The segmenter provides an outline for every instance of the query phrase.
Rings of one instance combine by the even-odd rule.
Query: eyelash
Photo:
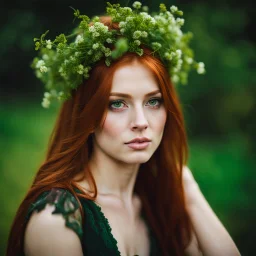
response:
[[[110,101],[109,106],[110,109],[116,111],[114,110],[118,110],[122,108],[118,108],[112,107],[112,104],[117,103],[121,103],[125,104],[123,100],[112,100],[114,101]],[[148,102],[153,100],[157,100],[158,101],[158,105],[152,106],[153,109],[157,109],[162,105],[163,99],[161,98],[151,98]]]

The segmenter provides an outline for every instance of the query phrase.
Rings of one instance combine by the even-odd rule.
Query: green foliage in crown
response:
[[[189,71],[193,68],[200,74],[205,74],[204,63],[195,61],[193,51],[189,46],[189,42],[192,37],[192,32],[183,33],[181,28],[184,23],[184,19],[180,18],[184,13],[175,6],[171,6],[169,12],[164,4],[160,4],[160,9],[159,13],[153,15],[149,15],[147,6],[143,6],[137,1],[133,3],[133,9],[126,7],[121,7],[120,4],[113,4],[107,3],[106,13],[111,17],[113,22],[118,22],[120,30],[110,30],[101,22],[98,16],[91,19],[85,15],[81,15],[79,11],[74,9],[74,16],[81,20],[79,26],[74,30],[72,34],[67,36],[63,34],[58,35],[53,41],[45,39],[48,31],[39,38],[35,38],[35,49],[40,50],[39,57],[34,58],[32,65],[36,75],[46,86],[46,90],[42,103],[43,107],[48,108],[52,99],[56,98],[60,100],[68,99],[71,95],[71,91],[79,86],[84,80],[89,78],[90,71],[97,62],[103,58],[107,66],[111,65],[112,61],[120,57],[127,52],[136,52],[139,56],[143,55],[143,49],[139,46],[143,45],[151,49],[155,55],[161,59],[169,72],[171,78],[174,83],[186,84]],[[110,45],[116,46],[111,50]]]

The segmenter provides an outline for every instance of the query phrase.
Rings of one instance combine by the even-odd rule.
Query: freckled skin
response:
[[[161,141],[163,133],[167,115],[166,111],[162,102],[154,101],[149,101],[152,99],[161,97],[160,93],[150,96],[144,96],[148,93],[160,89],[151,71],[141,64],[137,62],[121,67],[114,74],[111,92],[116,92],[129,94],[133,97],[130,99],[119,96],[110,96],[110,101],[115,100],[120,100],[125,103],[112,103],[112,109],[107,110],[106,118],[102,130],[96,128],[94,135],[94,154],[104,155],[104,157],[109,157],[120,163],[129,164],[138,164],[147,162],[158,147]],[[137,137],[146,137],[153,141],[146,149],[140,150],[134,150],[123,144]],[[153,108],[154,105],[158,106],[160,103],[160,106]]]

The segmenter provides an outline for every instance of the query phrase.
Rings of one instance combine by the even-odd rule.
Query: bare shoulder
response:
[[[83,255],[81,243],[79,237],[73,230],[66,227],[65,224],[65,220],[62,215],[58,214],[51,214],[55,209],[54,205],[47,204],[45,208],[39,212],[34,211],[30,218],[25,231],[24,242],[24,251],[26,256],[35,256],[52,255],[59,256],[57,255],[67,256],[65,255],[81,256]]]

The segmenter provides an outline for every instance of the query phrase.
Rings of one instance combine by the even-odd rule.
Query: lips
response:
[[[145,137],[140,137],[136,138],[124,144],[137,143],[150,142],[152,141]]]

